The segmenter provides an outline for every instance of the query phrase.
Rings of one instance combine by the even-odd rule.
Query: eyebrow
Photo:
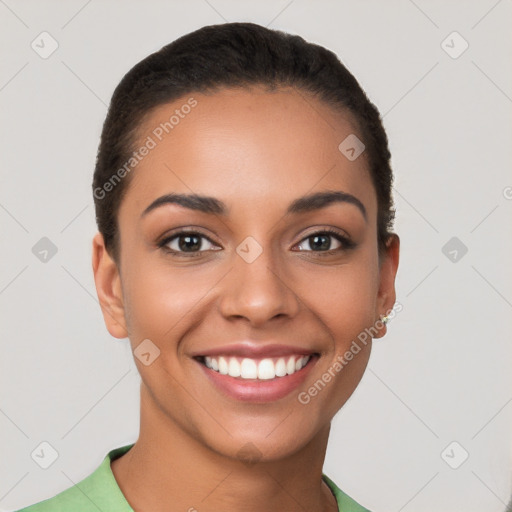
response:
[[[140,217],[143,217],[153,210],[161,206],[168,204],[176,204],[186,208],[202,212],[207,214],[228,215],[229,210],[224,202],[218,199],[213,197],[194,194],[185,194],[171,193],[162,196],[153,201],[143,212]],[[360,211],[367,222],[367,214],[366,209],[362,202],[356,197],[348,193],[341,191],[323,191],[314,193],[298,198],[291,202],[286,211],[287,214],[298,214],[321,209],[335,203],[345,203],[355,205]]]

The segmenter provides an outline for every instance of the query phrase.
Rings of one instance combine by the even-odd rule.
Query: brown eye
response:
[[[298,246],[300,251],[321,252],[336,251],[353,248],[355,244],[347,238],[336,231],[325,230],[314,233],[303,239],[303,240]],[[337,247],[333,247],[333,238],[338,243]],[[309,249],[300,248],[305,242]]]
[[[332,235],[322,234],[319,234],[310,236],[306,239],[308,243],[311,250],[319,250],[326,251],[331,249],[332,241]]]
[[[196,256],[205,251],[211,250],[214,245],[208,237],[197,232],[190,232],[182,231],[164,239],[157,245],[170,253],[177,253],[181,255],[189,253],[188,254]]]

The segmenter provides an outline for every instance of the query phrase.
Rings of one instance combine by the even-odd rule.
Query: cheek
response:
[[[335,334],[337,343],[345,345],[358,336],[363,330],[371,325],[374,320],[373,315],[374,311],[375,293],[373,284],[370,282],[366,274],[347,276],[346,280],[341,275],[338,282],[334,280],[330,285],[329,300],[326,306],[326,322],[331,330]]]
[[[295,291],[302,301],[329,330],[335,338],[337,343],[348,343],[366,328],[373,324],[378,287],[378,278],[376,262],[370,256],[352,260],[350,263],[333,268],[321,267],[311,268],[309,272],[302,271],[297,272],[293,280]]]
[[[153,339],[159,345],[168,346],[169,341],[180,337],[185,326],[194,324],[194,316],[200,312],[209,291],[214,287],[216,280],[216,274],[212,276],[212,270],[202,270],[198,267],[172,267],[147,256],[138,260],[134,259],[132,264],[126,266],[125,286],[127,323],[129,323],[132,343],[146,338]]]

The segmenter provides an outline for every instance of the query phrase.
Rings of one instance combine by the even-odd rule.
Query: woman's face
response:
[[[137,165],[118,214],[120,234],[120,270],[104,252],[100,264],[111,268],[113,294],[104,317],[110,332],[117,337],[129,337],[144,388],[145,406],[164,412],[164,418],[206,446],[225,455],[242,457],[248,446],[267,460],[281,458],[299,449],[329,427],[330,420],[351,395],[363,375],[371,351],[371,338],[344,357],[360,334],[372,326],[395,302],[394,279],[398,263],[398,248],[396,240],[380,267],[377,246],[377,201],[364,152],[355,160],[340,151],[339,144],[352,134],[361,137],[350,115],[335,114],[328,106],[290,88],[271,93],[256,89],[225,89],[212,95],[194,94],[158,108],[146,119],[140,133],[141,145],[152,139],[155,144]],[[159,199],[171,194],[196,195],[210,199],[190,200],[188,206]],[[305,196],[336,191],[341,199],[303,201]],[[180,110],[179,121],[161,129]],[[191,97],[197,102],[193,108],[181,108]]]

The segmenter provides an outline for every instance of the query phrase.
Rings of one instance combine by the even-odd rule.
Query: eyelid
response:
[[[212,239],[212,237],[203,232],[202,228],[194,226],[182,226],[169,231],[168,231],[158,239],[159,240],[155,243],[159,246],[163,245],[171,239],[183,234],[195,234],[200,235],[205,238],[213,244],[220,245]]]
[[[312,230],[304,235],[302,235],[301,241],[314,235],[327,233],[333,235],[334,235],[347,240],[350,241],[351,239],[350,235],[344,230],[340,228],[336,228],[329,226],[319,227],[312,228]]]

